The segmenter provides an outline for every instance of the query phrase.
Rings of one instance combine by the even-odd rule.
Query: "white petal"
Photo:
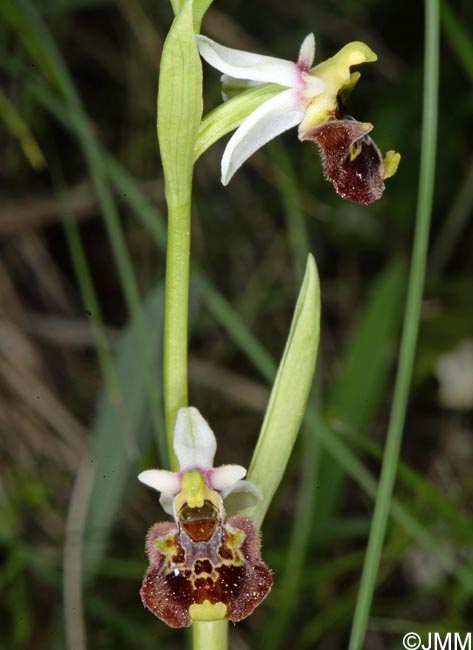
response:
[[[161,492],[165,492],[173,494],[177,494],[181,488],[181,481],[178,473],[170,472],[172,471],[154,469],[156,470],[146,470],[139,474],[138,480],[147,485]]]
[[[222,158],[222,184],[226,185],[237,170],[254,152],[275,137],[300,123],[304,117],[305,111],[299,100],[299,92],[291,89],[282,92],[262,104],[246,118],[234,134],[227,145]]]
[[[213,470],[211,476],[211,487],[219,492],[231,486],[241,479],[246,475],[246,470],[244,467],[237,465],[223,465]]]
[[[225,490],[222,491],[221,496],[224,500],[225,504],[225,509],[228,515],[236,513],[256,505],[256,503],[262,499],[262,492],[252,482],[244,480],[246,481],[239,481]]]
[[[159,500],[162,507],[165,512],[170,515],[174,515],[174,510],[173,506],[174,502],[174,498],[171,494],[167,493],[162,493]]]
[[[208,424],[197,409],[193,407],[181,408],[178,412],[174,434],[174,450],[179,461],[181,470],[195,468],[207,469],[212,468],[213,460],[216,450],[216,442],[215,437]]]
[[[289,87],[301,87],[300,71],[296,63],[273,57],[256,54],[226,47],[219,44],[205,36],[196,36],[201,56],[213,67],[234,78],[252,80],[262,82],[270,82]]]
[[[313,64],[315,56],[315,38],[313,33],[310,33],[304,40],[301,46],[299,53],[298,61],[298,65],[305,70],[307,70],[311,68]]]

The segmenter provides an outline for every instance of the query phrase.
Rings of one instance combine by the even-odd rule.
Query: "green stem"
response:
[[[202,114],[202,68],[194,33],[211,0],[173,0],[172,4],[176,17],[166,38],[161,58],[158,97],[158,110],[157,129],[165,182],[165,192],[168,209],[168,221],[163,354],[164,370],[164,405],[170,465],[173,470],[178,469],[177,459],[172,451],[174,427],[178,410],[188,405],[187,355],[188,351],[188,314],[192,181],[195,143]],[[192,624],[192,645],[195,650],[227,650],[227,621]]]
[[[173,449],[173,433],[178,409],[188,405],[187,355],[188,349],[188,312],[191,210],[190,202],[177,206],[169,205],[165,295],[164,338],[164,405],[170,464],[173,469],[178,469],[178,464]]]
[[[192,644],[193,650],[227,650],[228,644],[228,621],[222,620],[223,621],[201,622],[195,622],[192,626]]]
[[[371,528],[353,624],[349,650],[360,650],[363,644],[373,597],[390,508],[404,424],[418,332],[426,263],[428,242],[434,186],[437,127],[439,25],[439,11],[438,0],[425,0],[425,48],[422,145],[416,225],[400,356],[386,445]]]

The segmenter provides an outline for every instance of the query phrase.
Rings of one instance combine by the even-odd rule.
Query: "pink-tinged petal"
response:
[[[176,494],[181,490],[181,485],[180,474],[165,470],[153,469],[141,472],[138,477],[139,481],[158,491],[167,493]]]
[[[300,73],[298,66],[293,62],[277,58],[243,51],[226,47],[219,44],[207,37],[199,35],[196,37],[201,56],[209,64],[223,73],[235,78],[257,81],[263,83],[274,83],[289,87],[297,87],[301,86]]]
[[[257,504],[262,498],[262,494],[258,487],[251,482],[246,480],[240,480],[222,491],[221,496],[224,501],[225,509],[228,515],[240,512]]]
[[[326,89],[326,84],[323,80],[309,72],[301,71],[301,76],[304,83],[304,87],[301,93],[301,97],[305,98],[309,102],[314,100],[317,96],[322,94]]]
[[[174,450],[179,461],[181,470],[196,468],[208,469],[213,466],[213,461],[216,450],[216,442],[215,437],[207,422],[196,408],[192,407],[180,408],[178,412],[174,433]]]
[[[237,465],[224,465],[212,470],[210,474],[210,487],[220,492],[234,484],[246,475],[246,470],[244,467]]]
[[[385,173],[385,164],[378,148],[372,139],[367,135],[373,128],[371,124],[358,122],[352,119],[331,120],[309,132],[301,139],[316,142],[319,146],[327,179],[331,181],[338,194],[343,198],[359,203],[370,204],[380,198],[385,188],[383,180]]]
[[[299,68],[305,70],[309,70],[312,66],[314,61],[315,55],[315,38],[313,33],[309,33],[305,38],[302,44],[299,52],[298,63]]]
[[[298,91],[290,89],[282,92],[262,104],[245,119],[229,141],[222,157],[222,184],[226,186],[234,174],[238,169],[255,151],[280,134],[296,126],[302,121],[305,112],[300,100]]]

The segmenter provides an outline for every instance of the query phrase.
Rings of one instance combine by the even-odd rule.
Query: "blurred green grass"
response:
[[[157,500],[132,481],[139,468],[163,463],[160,373],[160,289],[164,273],[165,210],[155,132],[155,99],[159,54],[172,16],[169,5],[145,0],[51,0],[46,3],[7,0],[0,5],[0,46],[2,143],[0,205],[1,262],[0,279],[1,490],[0,494],[1,618],[8,621],[0,645],[8,649],[65,648],[63,609],[63,550],[66,540],[76,562],[85,526],[84,570],[93,570],[85,585],[84,614],[89,648],[179,648],[186,636],[170,631],[143,610],[137,594],[145,564],[143,541],[147,526],[163,517]],[[381,201],[370,209],[343,202],[323,179],[317,154],[310,144],[300,145],[292,132],[255,156],[225,190],[218,184],[221,142],[198,161],[195,179],[190,357],[191,399],[208,417],[219,439],[219,461],[249,463],[274,368],[283,348],[306,251],[315,252],[322,282],[322,348],[313,400],[289,472],[264,524],[264,556],[275,572],[276,588],[252,618],[230,631],[231,647],[266,648],[290,643],[296,648],[346,648],[364,555],[378,470],[388,417],[415,208],[419,159],[422,74],[422,8],[369,0],[287,4],[278,1],[256,6],[236,1],[213,4],[202,31],[228,44],[292,59],[305,32],[314,30],[320,59],[331,54],[347,40],[365,40],[380,54],[379,63],[367,69],[349,105],[356,118],[373,122],[379,147],[400,149],[404,160]],[[395,504],[385,547],[366,648],[398,647],[405,631],[465,630],[472,618],[471,467],[473,440],[471,413],[448,410],[439,405],[434,370],[439,356],[471,334],[472,304],[471,149],[473,10],[466,1],[443,4],[439,146],[431,258]],[[76,478],[89,452],[97,471],[92,508],[87,510],[87,489]],[[11,115],[47,160],[43,171],[31,167]],[[206,109],[219,103],[218,76],[205,67]],[[67,526],[73,506],[82,507],[82,518]],[[74,572],[67,574],[74,596],[80,585]],[[88,180],[83,200],[71,191]],[[214,377],[227,370],[231,389]],[[78,617],[69,611],[70,627]]]

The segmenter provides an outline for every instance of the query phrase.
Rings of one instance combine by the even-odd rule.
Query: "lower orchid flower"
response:
[[[315,52],[315,40],[313,34],[309,34],[302,43],[297,63],[225,47],[204,36],[197,36],[200,55],[211,65],[224,73],[222,79],[224,86],[241,89],[260,84],[273,83],[281,86],[281,92],[263,103],[244,120],[229,141],[222,158],[222,182],[225,186],[237,170],[255,151],[278,135],[299,124],[298,135],[301,141],[310,140],[318,144],[321,152],[326,177],[331,181],[339,195],[356,202],[369,204],[380,198],[384,190],[384,180],[396,172],[401,155],[389,150],[384,158],[368,133],[374,128],[371,124],[358,122],[346,114],[344,101],[359,79],[359,72],[351,73],[350,67],[378,59],[375,54],[365,43],[353,42],[344,47],[333,57],[313,67]]]
[[[197,409],[191,407],[179,409],[174,434],[174,448],[181,469],[177,472],[162,470],[147,470],[138,475],[140,481],[161,492],[161,503],[165,511],[174,516],[174,522],[155,523],[147,533],[146,548],[150,563],[140,591],[143,604],[159,618],[174,628],[190,626],[193,621],[207,621],[227,618],[235,622],[246,618],[268,594],[273,584],[271,573],[260,557],[260,535],[251,519],[241,515],[226,516],[224,501],[227,509],[235,510],[253,505],[261,496],[257,487],[248,481],[242,480],[247,471],[239,465],[229,465],[213,468],[216,443],[214,434]]]

